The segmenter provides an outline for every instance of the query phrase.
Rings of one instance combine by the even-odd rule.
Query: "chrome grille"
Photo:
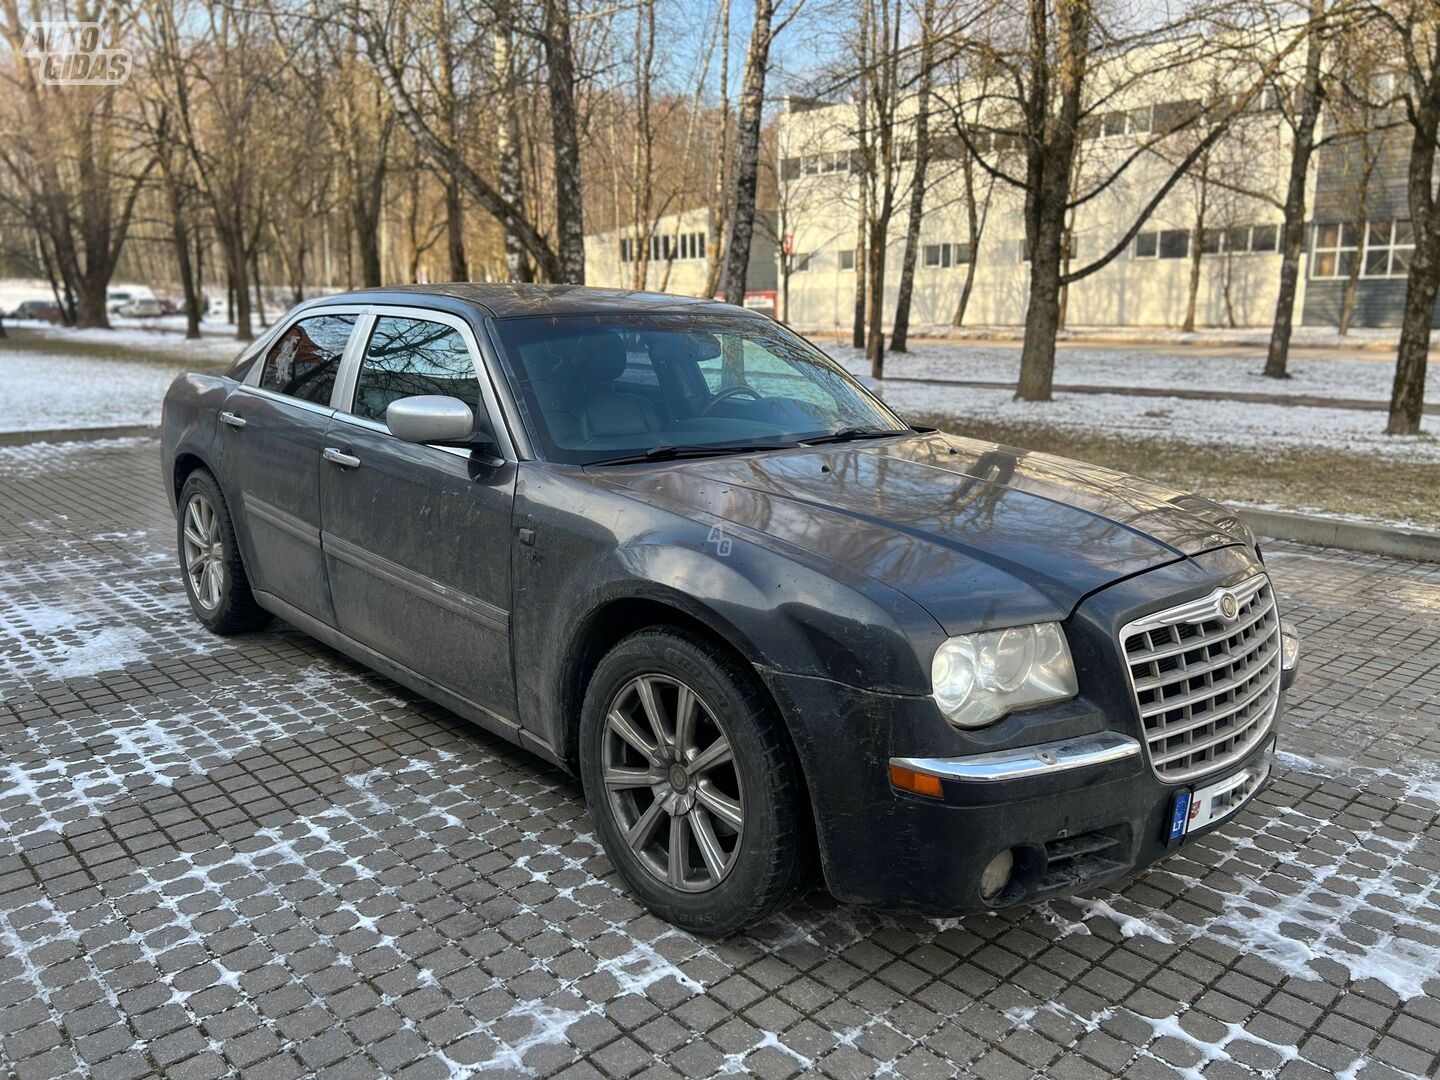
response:
[[[1228,765],[1254,748],[1269,730],[1277,707],[1281,675],[1279,619],[1270,583],[1264,574],[1258,574],[1235,586],[1216,590],[1208,596],[1134,621],[1120,632],[1131,684],[1143,724],[1151,765],[1161,780],[1183,782]],[[1225,609],[1233,596],[1234,614]]]

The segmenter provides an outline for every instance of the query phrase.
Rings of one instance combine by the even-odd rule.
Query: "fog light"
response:
[[[1006,849],[994,857],[982,872],[980,883],[980,895],[987,901],[995,899],[1004,889],[1009,882],[1014,868],[1014,857],[1012,849]]]

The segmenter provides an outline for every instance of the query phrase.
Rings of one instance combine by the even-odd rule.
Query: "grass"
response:
[[[177,333],[156,332],[157,348],[152,348],[133,342],[97,342],[89,339],[82,341],[73,340],[63,333],[48,333],[28,327],[17,328],[7,324],[5,328],[6,336],[0,339],[0,350],[37,355],[66,356],[82,356],[95,359],[153,363],[184,367],[190,370],[210,369],[227,365],[231,359],[214,355],[213,338],[207,338],[205,346],[187,349],[183,337]],[[235,351],[237,356],[241,346],[236,342]]]
[[[1197,492],[1223,502],[1272,506],[1283,509],[1359,516],[1378,521],[1410,524],[1428,530],[1440,530],[1440,464],[1404,463],[1352,452],[1319,449],[1291,450],[1247,450],[1235,447],[1201,446],[1158,439],[1117,437],[1063,429],[1035,423],[1006,423],[932,415],[914,420],[960,434],[1060,455],[1143,476],[1178,489]]]

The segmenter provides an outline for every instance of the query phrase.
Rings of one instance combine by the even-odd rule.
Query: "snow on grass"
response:
[[[214,321],[202,321],[200,340],[185,339],[186,322],[183,315],[139,319],[112,315],[110,328],[77,329],[32,322],[15,324],[31,329],[34,336],[75,346],[79,354],[91,349],[116,348],[154,353],[163,358],[198,360],[211,364],[232,360],[244,347],[244,343],[235,340],[235,325]]]
[[[1148,438],[1192,444],[1274,451],[1317,449],[1352,452],[1417,463],[1440,463],[1440,439],[1433,434],[1410,437],[1383,436],[1385,413],[1333,408],[1316,408],[1240,402],[1137,397],[1118,394],[1056,394],[1053,401],[1044,403],[1018,402],[1009,389],[950,387],[890,382],[884,386],[884,399],[903,416],[940,416],[954,419],[949,429],[963,436],[966,417],[1010,425],[1042,425],[1126,438]]]
[[[1214,356],[1185,350],[1145,349],[1125,345],[1107,349],[1102,346],[1068,347],[1057,350],[1054,380],[1057,385],[1135,387],[1253,393],[1274,395],[1357,399],[1386,402],[1390,399],[1394,360],[1382,353],[1363,359],[1307,356],[1291,359],[1289,380],[1268,379],[1261,374],[1265,358],[1253,352]],[[916,343],[908,354],[888,354],[884,365],[888,377],[1015,382],[1019,375],[1019,349],[976,343]],[[869,374],[869,365],[860,352],[847,346],[825,345],[826,351],[856,374]],[[1428,388],[1432,400],[1440,399],[1440,370],[1430,368]]]
[[[163,396],[174,378],[185,369],[183,365],[95,358],[82,355],[53,355],[8,349],[0,340],[0,431],[29,431],[159,423]]]

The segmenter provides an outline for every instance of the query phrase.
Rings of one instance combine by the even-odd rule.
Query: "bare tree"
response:
[[[1063,288],[1097,272],[1120,255],[1186,172],[1226,131],[1233,118],[1244,113],[1300,41],[1296,28],[1234,27],[1226,18],[1241,0],[1200,0],[1166,21],[1137,17],[1131,26],[1123,25],[1124,12],[1097,8],[1087,0],[1024,0],[1022,9],[1003,8],[976,33],[965,34],[956,47],[977,57],[979,67],[997,73],[981,114],[986,133],[1022,148],[1024,173],[1013,171],[991,158],[971,135],[972,125],[956,125],[978,165],[997,180],[1023,194],[1026,245],[1030,256],[1028,302],[1017,399],[1050,400]],[[1102,110],[1134,88],[1189,69],[1228,66],[1236,71],[1236,91],[1214,100],[1186,102],[1182,108],[1159,110],[1155,125],[1127,154],[1101,158],[1078,186],[1073,171],[1079,140]],[[1074,210],[1101,196],[1163,140],[1198,123],[1207,129],[1186,155],[1156,178],[1153,189],[1109,248],[1080,266],[1067,266],[1069,222]]]
[[[758,179],[758,165],[770,50],[774,41],[800,10],[804,0],[793,0],[788,13],[777,21],[777,0],[755,0],[754,19],[747,55],[737,123],[736,146],[736,163],[730,186],[728,234],[725,253],[724,290],[726,303],[743,305],[754,225]]]
[[[1440,199],[1435,194],[1437,141],[1440,136],[1440,16],[1431,0],[1407,0],[1403,4],[1378,8],[1378,15],[1391,30],[1391,38],[1398,57],[1400,97],[1411,140],[1406,182],[1415,245],[1408,270],[1396,365],[1386,434],[1419,435],[1422,426],[1427,363],[1437,295],[1440,290]]]
[[[916,98],[916,114],[914,123],[913,164],[904,251],[893,322],[890,349],[895,352],[907,352],[915,270],[925,203],[927,176],[930,162],[931,142],[929,125],[936,52],[935,27],[935,0],[923,0],[920,21],[919,89]]]

